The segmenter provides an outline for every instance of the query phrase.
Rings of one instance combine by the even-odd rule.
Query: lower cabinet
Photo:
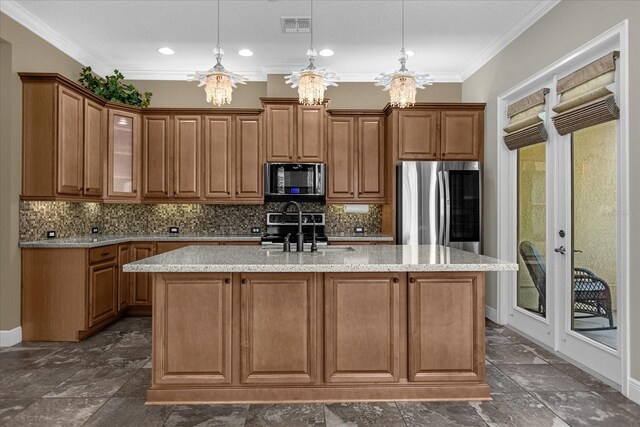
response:
[[[484,380],[484,292],[483,275],[475,273],[410,273],[408,288],[408,381],[430,382],[455,381],[467,382]]]
[[[231,345],[232,307],[231,274],[188,275],[176,273],[164,275],[162,280],[156,287],[157,294],[155,298],[158,303],[154,313],[154,329],[163,331],[159,338],[154,340],[154,357],[158,359],[153,375],[156,384],[231,384]]]
[[[152,285],[150,275],[149,273],[136,273],[131,275],[130,295],[129,306],[132,307],[140,307],[148,309],[152,306]],[[131,245],[131,261],[137,261],[154,255],[154,243],[135,243]]]
[[[130,244],[122,244],[118,246],[118,312],[121,312],[129,306],[131,279],[132,273],[126,273],[122,270],[122,266],[132,261],[131,253],[132,253]]]
[[[316,273],[290,273],[284,274],[274,273],[266,274],[253,273],[241,275],[240,295],[241,383],[263,383],[286,384],[313,383],[316,379],[316,355],[317,349],[316,332],[317,328],[316,285]]]
[[[118,278],[117,259],[106,262],[89,266],[89,327],[92,327],[101,322],[117,315],[118,309]]]

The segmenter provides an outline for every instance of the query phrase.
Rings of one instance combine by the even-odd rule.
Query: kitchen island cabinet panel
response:
[[[325,382],[330,383],[359,382],[397,382],[399,378],[400,358],[400,275],[395,273],[370,275],[359,273],[332,273],[325,276]]]
[[[154,379],[157,384],[229,384],[231,380],[231,317],[232,309],[231,274],[222,274],[196,277],[177,274],[166,276],[161,286],[156,287],[156,302],[154,306],[154,321],[163,332],[161,338],[153,343],[153,358],[157,360],[159,368],[154,371]],[[196,325],[207,325],[202,328]]]
[[[316,280],[314,274],[255,274],[241,275],[241,382],[249,384],[261,383],[288,384],[314,383],[316,375],[316,353],[317,349],[316,336]]]
[[[430,275],[414,273],[410,274],[408,291],[409,309],[409,380],[428,382],[455,381],[484,381],[484,293],[483,276],[463,273]]]

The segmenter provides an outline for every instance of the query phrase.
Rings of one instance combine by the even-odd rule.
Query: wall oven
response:
[[[291,200],[323,203],[325,200],[325,185],[326,165],[322,163],[265,163],[264,170],[265,201],[289,201]]]

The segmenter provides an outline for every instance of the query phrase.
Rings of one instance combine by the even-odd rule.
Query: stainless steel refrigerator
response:
[[[480,162],[459,162],[422,161],[418,162],[401,162],[397,167],[397,244],[439,244],[481,254],[482,206],[482,170]]]

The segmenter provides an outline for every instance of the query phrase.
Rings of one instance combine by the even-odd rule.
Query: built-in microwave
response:
[[[322,163],[265,163],[264,170],[265,201],[287,201],[291,200],[315,202],[325,202],[325,177],[326,165]]]

